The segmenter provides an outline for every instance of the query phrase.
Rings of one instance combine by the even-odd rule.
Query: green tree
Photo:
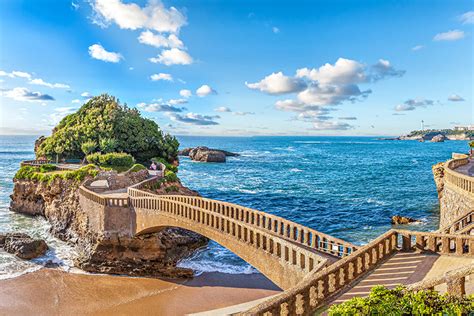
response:
[[[91,141],[99,145],[101,151],[112,151],[129,153],[140,163],[148,164],[152,157],[161,157],[170,162],[177,160],[177,154],[179,143],[176,138],[168,134],[164,134],[154,121],[142,117],[137,109],[129,109],[126,104],[121,105],[115,97],[104,94],[91,99],[76,112],[67,116],[54,128],[51,136],[46,138],[37,149],[36,156],[54,157],[55,153],[54,148],[59,145],[64,149],[63,157],[82,158],[85,154],[81,147],[83,143]],[[115,144],[109,144],[103,148],[102,143],[113,139]]]
[[[97,146],[95,142],[93,141],[87,141],[81,144],[81,149],[84,154],[85,158],[84,156],[83,164],[85,162],[86,156],[90,154],[95,151],[95,150]]]
[[[117,147],[117,141],[113,138],[104,138],[106,139],[101,139],[99,143],[100,151],[103,153],[110,153],[114,152],[116,147]]]

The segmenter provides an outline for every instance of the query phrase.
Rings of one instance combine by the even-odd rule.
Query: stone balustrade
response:
[[[468,235],[461,235],[457,234],[455,235],[439,233],[424,232],[420,232],[405,230],[396,230],[401,237],[401,250],[404,251],[417,250],[438,253],[442,255],[447,255],[451,254],[456,255],[463,255],[474,256],[474,236]]]
[[[245,207],[235,204],[199,197],[172,195],[167,195],[160,198],[167,199],[187,204],[208,210],[215,213],[224,214],[229,217],[235,214],[239,214],[239,220],[245,224],[262,229],[309,248],[341,258],[350,254],[357,249],[355,245],[340,239],[325,234],[277,216]]]
[[[351,254],[304,280],[298,285],[266,301],[243,313],[243,315],[311,315],[320,307],[336,296],[340,291],[346,288],[377,266],[379,262],[384,260],[393,254],[397,249],[397,237],[398,233],[394,230],[390,230],[365,246],[360,248]]]
[[[443,284],[447,284],[447,292],[448,294],[460,297],[466,294],[465,285],[467,276],[474,274],[474,264],[472,264],[453,270],[449,271],[443,275],[425,280],[409,285],[407,288],[415,291],[422,290],[435,290],[435,286]]]
[[[474,178],[460,173],[455,171],[455,169],[461,166],[465,165],[469,163],[468,156],[466,155],[458,155],[457,158],[452,159],[447,161],[444,166],[444,180],[446,184],[453,186],[458,189],[465,193],[470,195],[474,195]]]
[[[471,233],[474,229],[474,211],[471,211],[457,219],[451,224],[448,226],[443,228],[438,231],[439,232],[447,234],[471,234]]]
[[[129,205],[129,198],[127,197],[123,198],[111,197],[107,197],[103,195],[101,195],[88,189],[83,186],[80,186],[78,190],[80,194],[89,200],[90,200],[96,203],[104,206],[117,207],[125,207]]]
[[[39,160],[32,160],[22,161],[20,164],[21,167],[26,166],[39,166],[45,164],[52,163],[52,161],[50,160],[41,159]]]

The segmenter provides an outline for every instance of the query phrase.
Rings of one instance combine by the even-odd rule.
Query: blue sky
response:
[[[0,134],[47,134],[62,117],[80,107],[90,96],[106,92],[115,96],[132,107],[138,107],[143,115],[156,121],[166,131],[180,135],[397,135],[419,128],[422,119],[429,128],[444,128],[473,123],[473,49],[474,1],[139,1],[111,0],[69,1],[37,0],[33,1],[5,0],[0,3]]]

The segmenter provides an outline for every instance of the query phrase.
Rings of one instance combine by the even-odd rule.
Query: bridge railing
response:
[[[438,253],[444,255],[453,254],[451,255],[466,256],[474,256],[474,236],[469,235],[449,234],[425,232],[420,232],[405,230],[396,230],[401,237],[401,249],[407,251],[416,249],[417,250]]]
[[[199,207],[190,204],[169,199],[164,199],[156,195],[153,197],[139,197],[131,196],[130,199],[133,206],[137,209],[145,209],[155,211],[159,211],[170,214],[174,218],[190,222],[194,225],[199,224],[203,225],[207,228],[212,229],[231,236],[237,240],[243,242],[277,257],[285,264],[291,265],[305,274],[315,271],[325,264],[328,260],[296,244],[269,233],[261,229],[247,225],[238,219],[238,213],[228,214],[215,212]]]
[[[309,278],[304,280],[298,285],[266,301],[243,313],[245,315],[309,315],[333,298],[342,290],[365,275],[381,262],[389,257],[397,248],[397,237],[398,233],[394,230],[390,230],[365,246],[361,247],[350,255],[325,268]]]
[[[422,290],[434,290],[436,286],[443,284],[447,284],[447,291],[450,295],[461,296],[466,294],[465,286],[466,282],[466,277],[470,275],[474,274],[474,263],[457,269],[452,270],[447,272],[443,275],[435,277],[412,284],[408,286],[408,289],[415,290],[415,291]]]
[[[474,177],[468,176],[455,171],[455,169],[461,166],[469,163],[468,156],[466,155],[460,155],[455,158],[447,161],[444,166],[444,181],[449,184],[469,194],[470,195],[474,195]]]
[[[210,199],[199,197],[169,195],[159,197],[184,203],[208,210],[217,213],[235,217],[245,224],[257,227],[278,235],[307,247],[339,257],[344,257],[350,254],[357,249],[355,245],[340,239],[333,237],[280,217],[245,207],[235,204]]]
[[[125,207],[129,205],[129,198],[127,197],[123,198],[111,197],[104,196],[92,191],[81,185],[78,190],[80,195],[81,195],[87,199],[96,203],[104,206],[117,207]]]
[[[28,166],[26,165],[33,166],[39,166],[45,164],[52,163],[52,161],[51,160],[41,159],[39,160],[30,160],[22,161],[20,164],[20,166]]]
[[[474,231],[474,210],[473,210],[455,220],[449,225],[438,230],[438,232],[448,234],[470,234],[473,229]]]

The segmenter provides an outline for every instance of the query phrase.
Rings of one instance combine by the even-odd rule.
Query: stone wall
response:
[[[448,226],[460,217],[466,214],[474,209],[474,199],[456,188],[445,182],[442,193],[442,197],[439,199],[440,203],[440,227],[444,227]]]

